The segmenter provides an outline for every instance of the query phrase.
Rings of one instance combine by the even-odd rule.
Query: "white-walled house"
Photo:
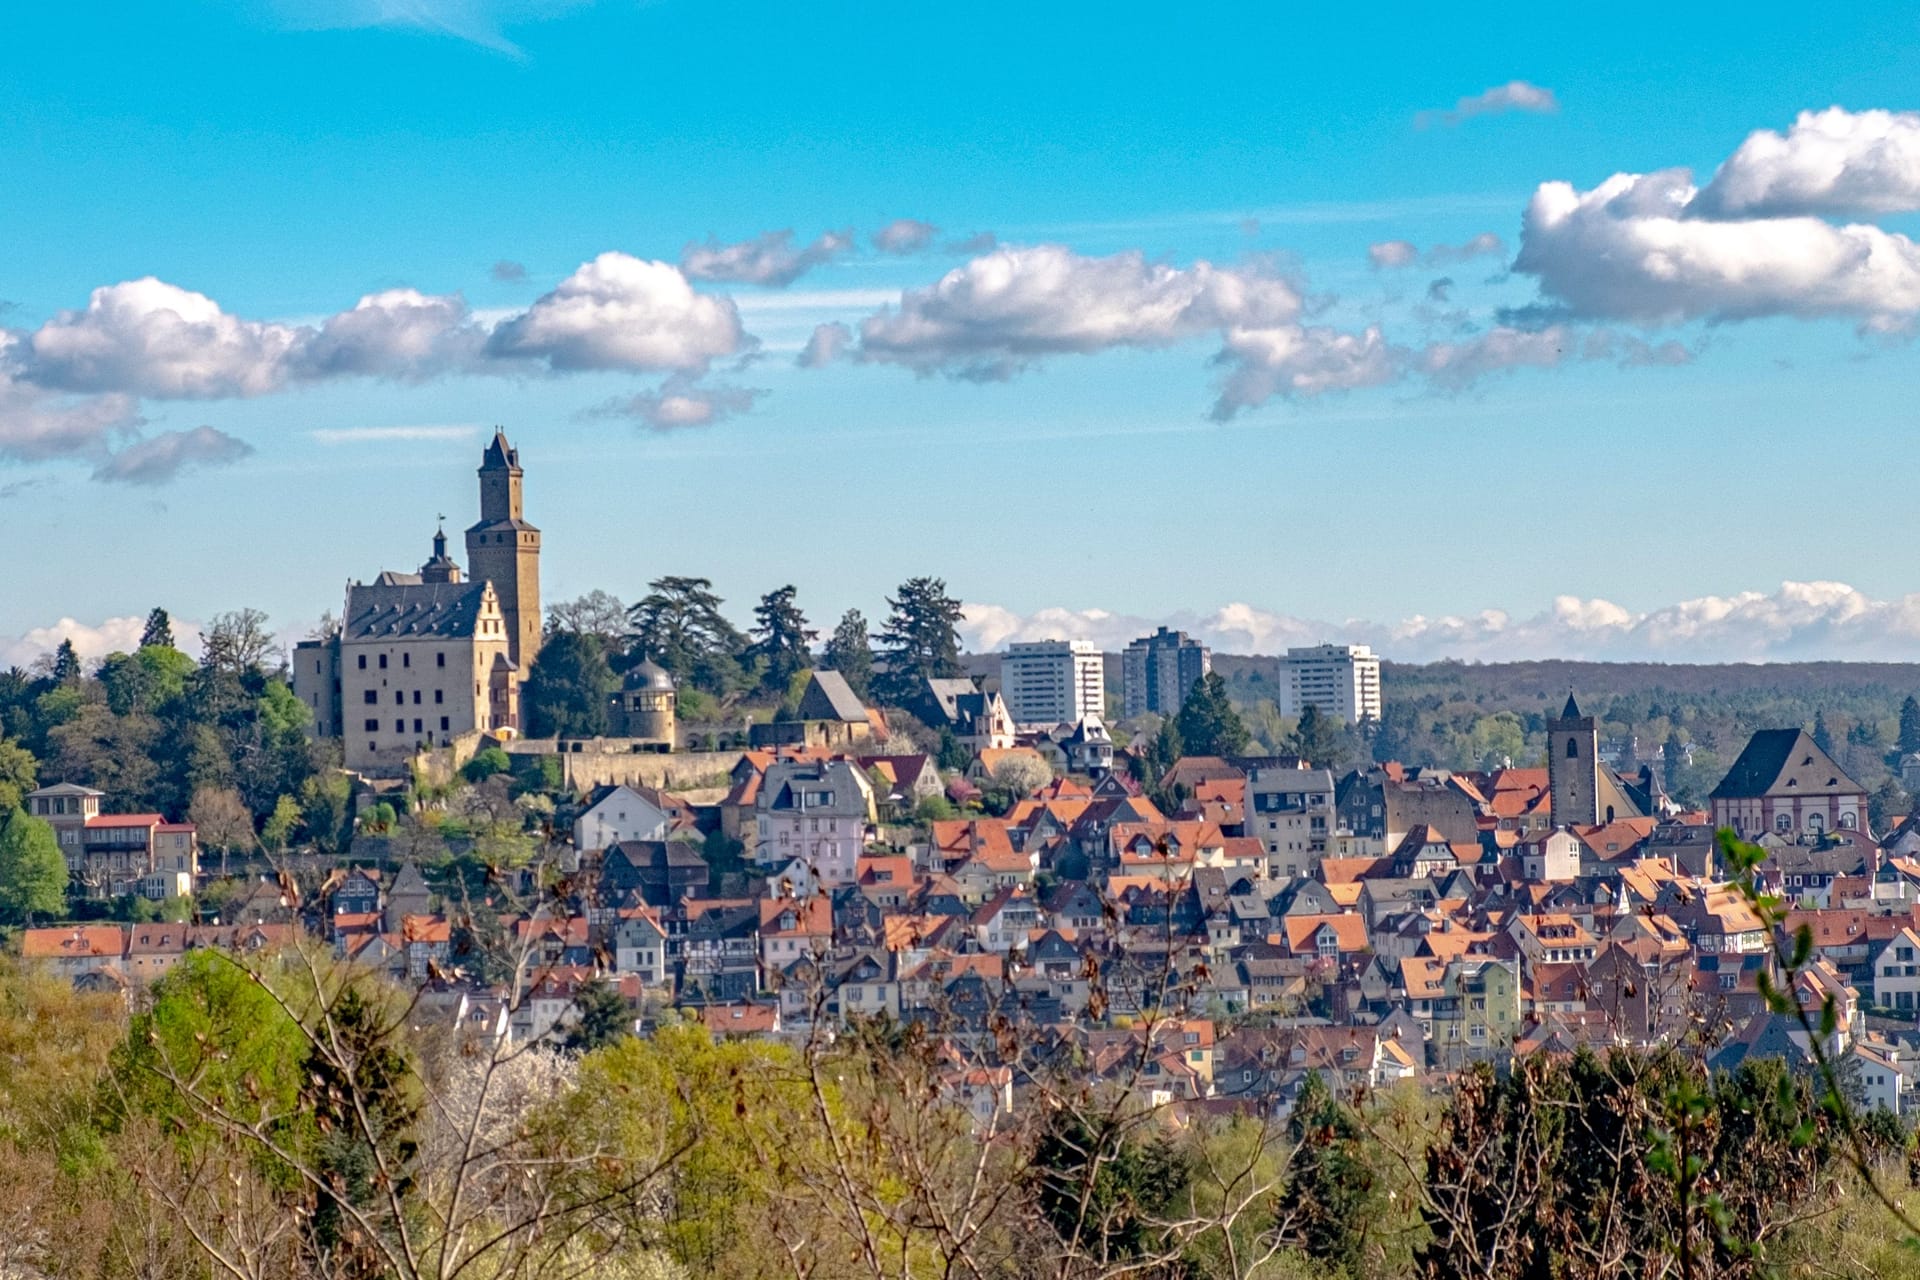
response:
[[[668,838],[673,816],[663,807],[630,786],[616,785],[602,789],[574,822],[574,848],[582,852],[599,851],[625,841],[663,841]]]
[[[873,833],[875,807],[872,786],[859,768],[845,760],[825,761],[780,761],[769,766],[757,799],[755,858],[763,866],[786,864],[797,858],[805,861],[822,887],[834,888],[854,882],[857,862]]]
[[[1903,928],[1890,939],[1873,960],[1873,1002],[1882,1008],[1910,1011],[1920,1009],[1920,934],[1911,926]]]

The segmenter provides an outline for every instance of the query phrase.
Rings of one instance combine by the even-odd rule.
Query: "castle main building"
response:
[[[538,574],[541,534],[523,518],[523,471],[503,432],[496,431],[480,466],[480,520],[466,531],[469,576],[447,554],[445,532],[435,532],[432,557],[415,573],[382,572],[371,584],[349,582],[340,629],[334,636],[299,643],[293,655],[293,691],[312,710],[315,734],[341,738],[346,768],[374,775],[399,774],[418,747],[446,745],[463,733],[519,730],[519,684],[539,649],[542,626]]]

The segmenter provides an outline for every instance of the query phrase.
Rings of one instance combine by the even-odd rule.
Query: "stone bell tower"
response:
[[[540,530],[523,520],[523,473],[516,450],[510,446],[502,430],[497,428],[478,472],[480,484],[480,521],[466,531],[469,575],[473,581],[491,581],[499,598],[505,619],[509,652],[523,679],[538,653],[543,632],[539,588]]]

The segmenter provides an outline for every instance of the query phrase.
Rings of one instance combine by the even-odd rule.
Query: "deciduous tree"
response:
[[[0,920],[16,923],[29,923],[36,916],[55,916],[64,911],[68,871],[51,825],[16,808],[0,815]]]

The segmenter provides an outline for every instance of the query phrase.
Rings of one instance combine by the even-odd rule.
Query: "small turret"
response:
[[[433,556],[419,569],[422,583],[457,583],[462,580],[459,565],[448,555],[445,528],[439,527],[433,538]]]

